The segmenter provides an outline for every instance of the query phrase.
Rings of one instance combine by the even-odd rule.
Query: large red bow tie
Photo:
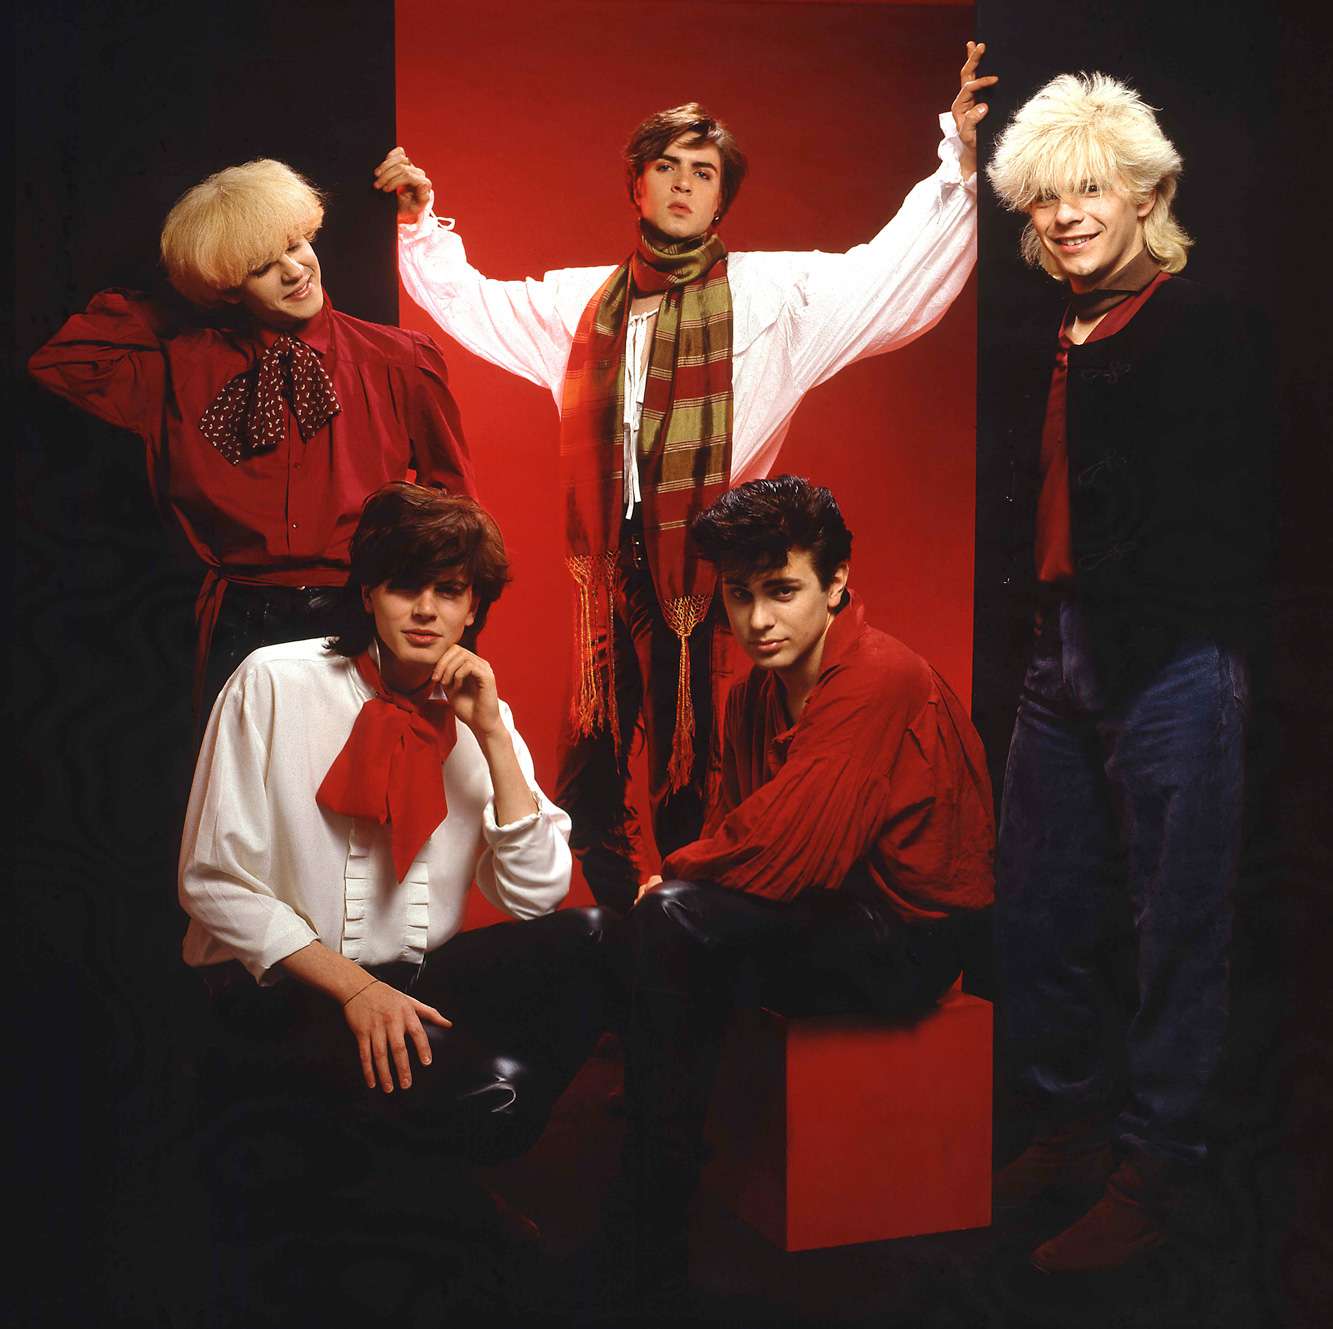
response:
[[[457,739],[456,722],[447,701],[424,701],[418,705],[386,688],[369,651],[355,658],[357,671],[375,694],[364,703],[346,742],[325,777],[315,797],[318,804],[329,811],[388,825],[396,880],[402,880],[422,847],[448,814],[442,768]]]

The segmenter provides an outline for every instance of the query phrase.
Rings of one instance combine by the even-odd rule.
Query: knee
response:
[[[563,909],[550,916],[550,941],[562,949],[596,950],[607,944],[623,926],[623,917],[613,910],[603,906]]]
[[[542,1082],[542,1069],[527,1058],[507,1051],[499,1051],[456,1027],[445,1028],[427,1024],[426,1029],[432,1056],[431,1065],[418,1074],[424,1083],[428,1079],[435,1099],[449,1100],[472,1116],[512,1115],[533,1096],[532,1090]]]
[[[603,906],[594,906],[565,911],[576,917],[578,933],[582,940],[591,945],[599,945],[604,944],[621,922],[621,916],[613,910]]]
[[[702,890],[695,882],[672,880],[663,883],[641,897],[627,918],[639,946],[668,944],[687,939],[706,941],[699,923],[702,917]]]

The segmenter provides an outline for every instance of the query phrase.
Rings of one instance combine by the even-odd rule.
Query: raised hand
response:
[[[497,823],[505,825],[539,811],[539,804],[517,760],[512,741],[501,714],[494,673],[487,661],[456,643],[445,652],[433,670],[432,680],[442,686],[456,718],[472,731],[487,763],[494,792],[494,812]]]
[[[967,60],[960,72],[960,89],[950,108],[963,146],[960,167],[965,180],[976,171],[977,126],[988,110],[987,104],[976,100],[977,92],[998,82],[998,75],[977,76],[976,72],[986,48],[985,43],[967,41]]]
[[[494,673],[489,662],[456,643],[444,652],[433,671],[432,680],[442,686],[455,716],[475,733],[479,739],[503,731],[504,727],[500,712]]]
[[[395,146],[374,170],[374,188],[387,193],[397,193],[398,222],[408,224],[416,222],[428,206],[432,189],[432,181],[421,168],[413,164],[401,146]]]

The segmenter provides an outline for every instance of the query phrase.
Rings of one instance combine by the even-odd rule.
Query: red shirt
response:
[[[836,618],[826,635],[819,679],[795,725],[787,719],[782,686],[775,674],[757,668],[728,695],[720,801],[711,809],[704,837],[668,856],[663,876],[707,881],[773,899],[791,899],[810,886],[836,888],[859,861],[906,920],[937,919],[954,910],[978,909],[993,901],[995,825],[984,748],[961,703],[928,663],[894,638],[865,625],[861,603],[853,600]]]
[[[288,406],[286,437],[274,451],[249,456],[233,467],[199,432],[198,421],[222,386],[251,367],[280,333],[262,326],[238,330],[191,326],[171,334],[160,311],[141,294],[109,289],[94,297],[86,312],[74,316],[30,359],[29,370],[40,383],[102,420],[136,433],[147,445],[149,477],[159,506],[173,512],[198,556],[212,570],[231,579],[257,583],[340,585],[346,580],[349,543],[367,494],[414,467],[420,482],[474,495],[472,467],[442,355],[428,337],[336,313],[326,298],[324,308],[300,330],[299,339],[316,351],[333,384],[341,410],[305,442]]]
[[[1072,342],[1067,332],[1073,321],[1072,311],[1065,315],[1059,334],[1059,343],[1049,391],[1047,409],[1043,426],[1040,457],[1041,479],[1036,518],[1035,557],[1038,581],[1049,585],[1070,586],[1076,580],[1072,552],[1067,437],[1067,385],[1069,352]],[[1112,308],[1098,323],[1083,344],[1101,340],[1121,330],[1169,275],[1163,270],[1141,290]]]

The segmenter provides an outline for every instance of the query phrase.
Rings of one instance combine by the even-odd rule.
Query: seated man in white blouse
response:
[[[551,390],[561,410],[561,458],[568,568],[577,585],[578,668],[562,745],[557,799],[573,816],[572,842],[597,902],[623,912],[633,905],[639,882],[625,797],[630,739],[643,718],[655,841],[662,857],[699,837],[715,734],[711,647],[716,611],[713,571],[689,544],[689,521],[732,485],[767,475],[805,392],[857,359],[903,346],[936,324],[961,289],[975,260],[976,126],[987,110],[974,96],[995,78],[974,76],[985,46],[971,42],[933,176],[913,188],[898,213],[874,239],[846,253],[729,253],[716,230],[745,178],[746,161],[729,129],[693,102],[650,116],[632,135],[625,151],[628,190],[636,213],[635,249],[621,266],[556,270],[526,283],[491,281],[471,267],[452,222],[434,218],[431,180],[397,147],[376,168],[376,187],[398,195],[401,276],[408,291],[451,337],[486,360]]]
[[[403,1124],[433,1152],[488,1161],[522,1152],[541,1131],[550,1107],[584,1061],[602,1026],[601,910],[557,910],[570,882],[569,818],[538,789],[530,757],[486,660],[472,650],[489,608],[509,577],[499,528],[474,499],[395,481],[368,498],[354,537],[341,631],[336,636],[262,648],[248,657],[222,689],[207,726],[188,808],[180,862],[180,900],[190,917],[183,958],[206,979],[223,1032],[255,1067]],[[459,932],[473,881],[490,902],[522,922]]]

